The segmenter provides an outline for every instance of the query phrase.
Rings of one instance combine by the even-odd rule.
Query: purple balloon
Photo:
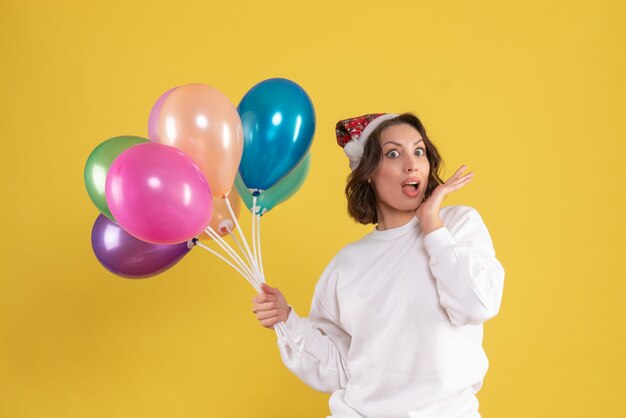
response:
[[[92,229],[91,240],[93,250],[96,257],[102,265],[112,273],[127,278],[146,278],[161,273],[174,265],[187,254],[190,250],[186,242],[171,245],[153,244],[142,241],[132,236],[122,229],[119,225],[100,214],[96,220]]]
[[[165,101],[170,94],[178,87],[175,87],[162,94],[153,107],[150,113],[148,125],[148,136],[151,141],[156,142],[160,142],[158,134],[158,121],[162,106]]]
[[[202,172],[188,155],[174,147],[158,143],[149,142],[133,146],[120,154],[110,166],[106,181],[105,191],[107,203],[114,218],[126,232],[143,241],[158,244],[174,244],[189,240],[201,234],[210,223],[213,207],[211,190]]]

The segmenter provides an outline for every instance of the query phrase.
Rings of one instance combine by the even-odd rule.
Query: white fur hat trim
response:
[[[388,114],[383,114],[371,121],[363,130],[361,134],[358,138],[347,143],[343,148],[344,152],[349,159],[351,169],[354,170],[358,165],[362,157],[364,150],[364,146],[369,136],[382,122],[400,116],[397,114],[386,113]]]

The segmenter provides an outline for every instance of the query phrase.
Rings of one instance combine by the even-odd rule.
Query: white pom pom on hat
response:
[[[386,113],[388,114],[370,114],[339,121],[336,126],[336,135],[338,144],[344,149],[344,152],[350,161],[350,166],[353,171],[356,168],[362,157],[365,144],[369,136],[382,122],[400,116],[397,114]]]
[[[364,147],[362,143],[356,140],[350,140],[344,147],[344,152],[349,159],[353,161],[359,161],[362,156],[364,151]]]

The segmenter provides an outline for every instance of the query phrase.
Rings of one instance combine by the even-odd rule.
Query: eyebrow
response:
[[[393,144],[401,147],[403,145],[399,143],[394,141],[387,141],[382,145],[383,147],[388,144]],[[423,142],[423,139],[420,139],[413,144],[413,145],[417,145],[418,143]]]

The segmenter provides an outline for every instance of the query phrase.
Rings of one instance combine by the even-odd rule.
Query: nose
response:
[[[405,161],[404,164],[404,171],[408,173],[412,173],[417,172],[418,164],[417,165],[417,160],[416,158],[412,156],[408,156]]]

